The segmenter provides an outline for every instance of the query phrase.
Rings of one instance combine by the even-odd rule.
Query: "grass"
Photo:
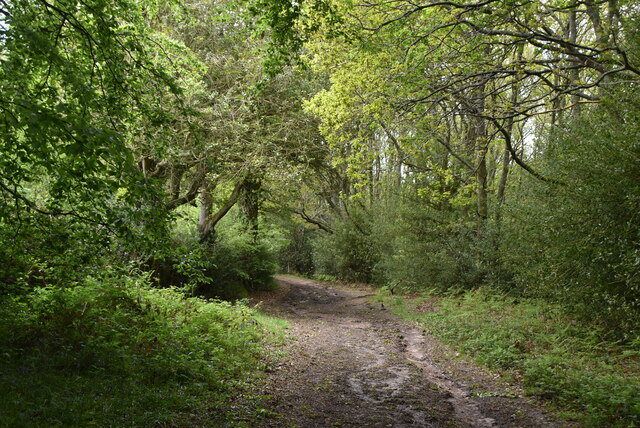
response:
[[[241,419],[251,420],[260,409],[260,399],[252,389],[261,372],[273,363],[265,342],[282,340],[285,324],[238,303],[234,304],[187,297],[177,289],[152,289],[144,277],[105,274],[64,289],[43,288],[21,297],[2,297],[0,317],[0,426],[142,426],[161,425],[184,426],[242,426]]]
[[[596,327],[581,324],[570,318],[559,308],[538,300],[510,298],[506,296],[496,296],[494,291],[477,290],[468,292],[460,296],[436,297],[393,297],[384,288],[377,297],[406,319],[417,321],[433,334],[480,364],[516,377],[523,383],[527,393],[548,400],[569,418],[577,420],[587,426],[604,426],[629,427],[640,426],[640,344],[622,345],[605,341],[606,334]],[[435,307],[435,311],[422,310],[428,298]]]

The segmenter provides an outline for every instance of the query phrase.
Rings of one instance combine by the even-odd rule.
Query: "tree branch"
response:
[[[201,241],[207,241],[213,233],[217,224],[229,211],[238,201],[244,183],[244,179],[237,183],[228,199],[214,215],[209,217],[201,227],[200,232],[200,237]]]
[[[503,136],[505,140],[506,147],[510,154],[512,158],[517,164],[536,178],[544,182],[562,185],[566,185],[565,184],[556,180],[545,177],[540,174],[533,169],[520,158],[516,151],[513,147],[510,133],[503,127],[498,120],[494,118],[489,116],[484,116],[488,119],[496,126],[498,130]]]
[[[305,221],[316,226],[322,230],[330,234],[334,233],[332,229],[330,227],[319,220],[317,220],[312,217],[305,212],[304,207],[299,210],[293,209],[292,211],[296,214],[297,214]]]

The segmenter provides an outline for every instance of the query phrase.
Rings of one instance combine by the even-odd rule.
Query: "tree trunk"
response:
[[[574,46],[577,42],[577,17],[576,10],[572,9],[569,14],[569,40]],[[574,93],[571,97],[571,115],[575,118],[580,116],[580,97]],[[571,72],[570,77],[572,85],[577,85],[579,82],[579,70],[576,66]]]
[[[200,236],[200,240],[203,242],[207,240],[210,236],[212,232],[209,227],[208,222],[212,208],[212,204],[210,195],[208,189],[204,189],[201,193],[200,198],[200,208],[199,213],[198,228]]]
[[[507,147],[504,148],[502,163],[502,169],[498,185],[497,196],[498,203],[501,205],[504,203],[505,197],[505,193],[507,180],[511,158],[510,153]]]
[[[488,145],[486,134],[486,123],[484,119],[479,118],[477,122],[479,138],[477,138],[476,157],[477,164],[476,179],[477,189],[476,187],[477,199],[477,213],[481,224],[487,218],[488,214],[487,176],[488,178],[487,167],[487,161],[486,161]]]
[[[478,93],[478,98],[476,102],[475,117],[473,124],[475,128],[475,139],[476,175],[477,212],[479,223],[478,233],[481,233],[484,223],[488,216],[487,171],[487,159],[488,144],[486,120],[483,116],[485,108],[485,93],[486,81],[481,84]]]
[[[241,186],[240,199],[240,205],[243,213],[247,221],[250,231],[253,233],[254,239],[257,239],[259,226],[259,219],[260,197],[259,192],[261,188],[261,180],[255,177],[251,177],[245,179]]]
[[[180,196],[181,184],[184,173],[184,169],[176,166],[172,166],[170,170],[170,194],[172,199],[178,199]]]
[[[236,203],[239,199],[240,193],[244,180],[241,180],[234,188],[231,194],[227,200],[215,214],[211,215],[212,203],[210,196],[206,190],[201,196],[201,201],[199,222],[200,242],[211,242],[215,236],[215,227],[219,221],[223,218]]]

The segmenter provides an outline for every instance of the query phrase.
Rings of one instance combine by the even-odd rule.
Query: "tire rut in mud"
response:
[[[458,381],[430,355],[438,344],[418,329],[400,321],[380,304],[369,300],[365,292],[341,289],[291,277],[276,277],[282,288],[276,293],[259,296],[266,312],[285,318],[291,322],[290,334],[293,339],[286,362],[273,372],[265,392],[272,399],[267,403],[276,416],[259,420],[260,426],[341,427],[441,427],[556,426],[543,414],[526,403],[515,400],[501,400],[498,395],[485,400],[473,397],[467,382]]]

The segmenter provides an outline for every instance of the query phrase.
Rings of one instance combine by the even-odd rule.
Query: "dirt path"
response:
[[[379,303],[372,302],[367,291],[341,289],[291,277],[276,277],[282,288],[277,292],[257,296],[266,312],[288,319],[292,325],[290,333],[293,338],[286,361],[273,372],[265,392],[272,397],[268,404],[276,415],[259,422],[264,427],[453,427],[542,427],[563,426],[555,423],[530,401],[519,397],[520,391],[513,388],[507,390],[492,374],[452,358],[451,351],[414,326],[402,322]]]

